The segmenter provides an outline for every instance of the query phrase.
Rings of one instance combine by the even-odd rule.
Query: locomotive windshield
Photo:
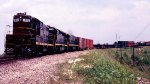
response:
[[[51,35],[56,34],[57,30],[51,27],[50,29],[49,27],[49,35]]]
[[[20,21],[25,22],[30,22],[30,19],[26,18],[21,19],[17,18],[16,19],[15,17],[14,22],[22,22]]]
[[[17,18],[12,21],[14,22],[19,22],[19,18]]]
[[[19,27],[29,27],[30,29],[31,25],[31,22],[30,17],[26,16],[14,16],[13,23],[14,28]]]

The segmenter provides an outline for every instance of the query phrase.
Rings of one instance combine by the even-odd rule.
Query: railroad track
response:
[[[24,56],[20,56],[16,57],[13,55],[7,55],[1,58],[0,59],[0,65],[3,64],[5,64],[13,62],[19,60],[24,60],[28,59],[37,58],[45,55],[40,54],[42,55],[30,57],[26,56],[22,57]],[[52,54],[51,53],[51,55],[52,55]]]
[[[20,55],[16,57],[13,55],[6,55],[1,58],[0,59],[0,66],[2,64],[6,64],[14,62],[18,60],[25,60],[35,58],[41,57],[46,55],[41,54],[37,56],[31,56],[33,57],[29,56],[22,56]],[[58,52],[58,53],[49,54],[49,55],[62,54],[62,52]],[[69,53],[68,51],[67,53]]]
[[[22,57],[20,56],[16,57],[13,55],[11,55],[7,56],[9,55],[5,56],[1,58],[0,59],[0,65],[3,64],[7,63],[5,64],[10,63],[16,61],[20,59],[28,59],[26,57]]]
[[[11,57],[2,57],[4,58],[0,58],[0,64],[2,64],[10,62],[16,59],[17,58]]]

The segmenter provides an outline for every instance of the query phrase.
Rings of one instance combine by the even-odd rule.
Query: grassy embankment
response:
[[[134,65],[133,62],[132,52],[133,54],[132,49],[133,48],[127,48],[121,49],[121,52],[119,48],[118,50],[116,49],[111,49],[111,52],[113,52],[113,57],[114,55],[115,59],[122,63],[123,62],[125,64],[129,65],[131,67],[137,68],[139,70],[145,73],[146,76],[149,80],[150,78],[150,47],[144,47],[140,48],[135,48],[134,51]],[[121,55],[122,52],[122,57]]]
[[[123,63],[122,65],[119,61],[120,60],[115,59],[115,58],[117,51],[116,49],[106,49],[104,50],[93,50],[88,53],[88,54],[75,59],[67,62],[63,64],[59,65],[60,73],[60,79],[67,82],[74,82],[90,84],[135,84],[137,81],[137,77],[142,76],[143,73],[139,71],[139,70],[135,68],[130,68],[127,64]],[[118,56],[117,59],[119,56],[118,54]]]

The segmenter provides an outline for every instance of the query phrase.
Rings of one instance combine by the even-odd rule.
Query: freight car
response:
[[[134,41],[118,41],[116,44],[117,47],[119,48],[132,47],[135,45]]]
[[[96,44],[93,46],[97,49],[106,49],[111,48],[115,48],[115,44]]]
[[[93,40],[90,40],[90,44],[89,42],[85,42],[88,40],[82,38],[82,40],[75,36],[71,35],[68,34],[58,29],[45,24],[36,18],[26,14],[27,13],[17,13],[13,18],[13,34],[8,34],[6,35],[5,52],[7,54],[13,54],[17,56],[19,55],[24,56],[22,55],[29,56],[33,56],[43,54],[47,54],[61,52],[73,51],[77,50],[86,49],[91,49],[93,44]],[[88,43],[88,47],[87,45]]]
[[[136,45],[137,46],[150,46],[150,41],[139,41],[141,42],[137,42]]]
[[[93,47],[93,40],[89,39],[81,38],[82,37],[77,37],[78,45],[78,50],[84,50],[89,49],[93,49],[94,45]]]

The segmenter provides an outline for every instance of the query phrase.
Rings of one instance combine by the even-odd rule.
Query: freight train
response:
[[[121,48],[129,47],[133,47],[135,44],[135,42],[133,41],[118,41],[116,45],[116,47]]]
[[[146,46],[150,46],[150,41],[142,41],[138,42],[130,41],[116,41],[118,42],[114,42],[114,44],[96,44],[93,46],[97,49],[101,49],[114,48],[121,48],[134,47],[139,47]]]
[[[17,56],[21,55],[22,56],[30,56],[44,55],[53,53],[64,52],[80,50],[91,49],[93,48],[93,40],[74,36],[75,35],[70,35],[54,27],[48,26],[50,25],[45,25],[43,22],[36,18],[26,14],[27,13],[17,13],[13,18],[13,34],[7,34],[6,36],[5,49],[5,53],[9,55],[10,54]]]
[[[114,42],[114,44],[107,44],[109,43],[105,44],[96,44],[93,46],[97,49],[101,49],[114,48],[120,48],[133,47],[135,46],[135,42],[133,41],[116,41],[118,42]]]

